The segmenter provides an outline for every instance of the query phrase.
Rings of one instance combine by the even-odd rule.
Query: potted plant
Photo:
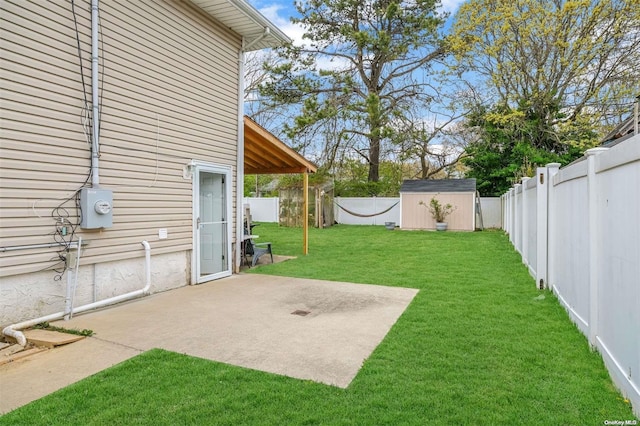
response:
[[[428,209],[436,223],[436,230],[441,231],[445,231],[447,227],[446,217],[456,209],[449,203],[443,205],[434,195],[431,199],[428,205],[421,201],[418,204],[423,205],[428,208]]]

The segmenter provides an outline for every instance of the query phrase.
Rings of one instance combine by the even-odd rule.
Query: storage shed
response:
[[[435,222],[430,213],[428,207],[430,200],[435,196],[443,205],[450,204],[456,209],[447,217],[448,230],[475,231],[476,203],[476,179],[443,179],[441,180],[404,180],[400,190],[400,203],[401,207],[400,220],[400,229],[436,229]],[[420,202],[426,204],[421,206]]]

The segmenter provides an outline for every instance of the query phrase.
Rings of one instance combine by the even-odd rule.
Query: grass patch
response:
[[[421,290],[346,390],[157,350],[150,351],[0,417],[1,424],[262,424],[399,425],[452,424],[601,425],[606,420],[635,420],[630,408],[614,388],[598,353],[594,353],[552,294],[539,292],[502,232],[453,233],[387,231],[383,226],[336,226],[325,230],[310,229],[310,255],[302,256],[302,231],[262,223],[256,231],[262,241],[272,241],[275,254],[298,255],[297,259],[249,270],[258,273],[417,288]]]
[[[81,330],[75,329],[71,329],[60,327],[50,325],[48,322],[42,322],[32,327],[35,329],[40,329],[59,332],[69,334],[83,336],[88,337],[93,335],[93,330],[85,329]]]

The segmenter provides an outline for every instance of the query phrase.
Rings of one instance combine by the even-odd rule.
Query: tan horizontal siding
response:
[[[2,99],[2,106],[5,111],[5,118],[17,121],[23,121],[28,117],[29,123],[38,125],[39,123],[35,122],[33,118],[42,118],[55,120],[55,125],[50,127],[55,127],[64,129],[70,124],[75,125],[80,122],[77,106],[66,105],[39,99],[35,99],[27,95],[11,93],[10,98],[6,99]]]
[[[3,53],[2,69],[3,73],[3,79],[18,82],[23,82],[34,87],[41,87],[46,90],[61,94],[70,95],[79,95],[78,100],[82,95],[82,86],[79,78],[76,74],[77,81],[73,80],[74,75],[72,71],[65,73],[50,64],[40,62],[37,59],[26,57],[8,51]],[[30,61],[29,65],[19,61],[26,60]],[[90,80],[85,82],[90,85]]]
[[[241,40],[187,2],[139,0],[134,2],[113,0],[100,3],[101,25],[101,114],[100,185],[113,191],[114,207],[113,227],[102,230],[75,230],[88,244],[83,255],[85,265],[143,256],[140,240],[150,241],[154,255],[192,249],[192,182],[182,178],[183,167],[192,159],[233,167],[235,179],[237,128],[238,52]],[[90,13],[89,1],[75,1],[82,58],[78,58],[71,3],[65,0],[46,1],[5,1],[0,4],[2,51],[0,91],[1,112],[0,177],[0,240],[1,247],[53,243],[57,215],[78,222],[74,193],[87,181],[90,165],[90,151],[82,126],[84,96],[91,102]],[[0,252],[1,275],[6,276],[51,268],[57,248]],[[167,228],[169,239],[158,240],[159,228]]]
[[[55,174],[62,175],[69,172],[76,172],[81,173],[84,171],[88,170],[86,164],[81,166],[80,162],[73,159],[73,161],[79,164],[68,164],[71,159],[58,157],[59,161],[55,161],[55,156],[50,156],[50,158],[46,164],[40,164],[36,161],[31,161],[30,157],[39,155],[34,153],[23,157],[23,159],[11,159],[3,160],[3,175],[8,172],[8,177],[12,177],[12,172],[8,169],[16,169],[19,171],[30,171],[34,174],[40,174],[43,178],[49,174]]]
[[[70,146],[77,143],[79,149],[88,151],[88,144],[82,132],[82,127],[79,123],[75,129],[71,126],[67,129],[59,129],[53,128],[49,129],[26,122],[3,120],[2,124],[2,138],[12,138],[13,140],[36,141],[42,141],[42,144]],[[1,115],[5,115],[4,109]]]
[[[87,141],[67,140],[61,141],[52,139],[48,137],[36,138],[30,138],[24,132],[10,131],[3,129],[2,136],[3,137],[1,149],[3,149],[5,154],[10,151],[36,153],[43,150],[43,145],[47,145],[46,152],[53,157],[81,157],[85,160],[83,164],[86,165],[86,160],[90,155],[87,149]]]
[[[3,28],[12,28],[19,27],[23,30],[18,30],[25,38],[39,40],[40,47],[48,47],[57,48],[56,42],[68,43],[72,40],[73,44],[69,44],[75,50],[75,33],[68,30],[73,27],[73,16],[70,2],[51,1],[47,2],[37,1],[16,0],[12,1],[4,1],[2,6],[3,10]],[[90,46],[90,12],[86,5],[76,1],[76,13],[80,33],[81,45],[85,47]],[[63,52],[71,52],[74,50],[70,49]]]
[[[68,112],[77,117],[81,117],[79,109],[82,107],[82,87],[78,84],[78,88],[67,89],[60,91],[58,86],[37,80],[31,77],[12,71],[3,71],[3,84],[4,90],[0,95],[0,99],[18,99],[25,104],[36,105],[41,105],[46,104],[47,107],[61,111]],[[60,98],[59,94],[66,95]]]
[[[3,110],[3,118],[8,121],[20,122],[24,123],[34,130],[39,129],[50,129],[54,131],[58,129],[65,131],[69,124],[73,125],[73,120],[65,121],[51,117],[37,115],[37,111],[33,114],[27,114],[23,112],[17,112],[10,109]]]
[[[23,218],[7,219],[7,226],[0,228],[0,237],[2,240],[2,247],[36,244],[40,244],[53,242],[53,238],[49,241],[42,241],[42,235],[46,235],[52,232],[52,225],[56,221],[50,217],[34,217],[29,219]],[[121,231],[145,229],[150,238],[155,235],[157,236],[158,229],[163,228],[168,229],[170,235],[175,232],[191,232],[191,220],[186,220],[176,219],[170,220],[165,217],[159,217],[155,218],[149,217],[143,224],[136,222],[119,223],[116,230]],[[78,227],[77,232],[82,234]]]
[[[166,61],[174,49],[181,52],[184,46],[172,46],[168,44],[163,47],[163,61],[158,60],[154,62],[154,58],[148,50],[140,50],[141,45],[135,42],[140,40],[135,37],[125,38],[116,34],[111,34],[108,44],[105,40],[105,49],[119,52],[117,58],[111,58],[105,70],[105,84],[114,84],[115,76],[128,74],[139,82],[139,89],[148,89],[154,92],[158,89],[155,85],[159,82],[167,85],[162,88],[180,95],[187,94],[194,100],[202,103],[205,107],[212,104],[217,100],[206,96],[221,88],[223,97],[219,101],[223,107],[229,108],[233,106],[232,99],[225,98],[224,95],[233,96],[233,88],[218,79],[225,76],[215,76],[216,80],[212,83],[202,78],[202,74],[209,72],[205,69],[190,68],[188,72],[182,72],[178,69],[169,67]],[[166,81],[160,76],[170,76],[172,80]]]
[[[177,114],[185,112],[179,108],[174,111],[169,110],[166,105],[161,108],[153,107],[142,101],[138,101],[132,96],[115,95],[105,96],[103,105],[104,109],[109,114],[103,115],[103,131],[109,132],[115,126],[126,126],[133,136],[148,133],[155,139],[158,129],[161,136],[178,140],[193,139],[219,140],[235,136],[219,117],[200,117],[192,116],[181,118]],[[201,126],[206,123],[206,127]]]
[[[14,187],[27,189],[31,187],[39,187],[44,180],[48,183],[57,183],[61,189],[66,189],[70,181],[78,182],[70,185],[73,187],[79,188],[85,180],[87,176],[88,166],[76,173],[68,170],[63,173],[52,173],[46,170],[24,170],[17,168],[13,168],[5,167],[3,161],[3,166],[0,170],[0,179],[6,180],[6,187],[3,183],[3,188]],[[29,197],[29,194],[25,192],[22,197]],[[6,163],[9,164],[8,160]]]
[[[45,168],[54,167],[59,164],[60,158],[64,158],[64,166],[81,166],[86,169],[87,160],[89,156],[85,155],[82,157],[75,157],[78,151],[70,150],[69,155],[65,156],[60,154],[50,153],[40,153],[28,150],[29,146],[25,144],[17,149],[12,149],[0,148],[0,157],[3,158],[3,167],[14,167],[22,169],[30,169],[33,167],[39,167],[35,170]],[[16,161],[11,166],[7,160],[14,160]],[[6,166],[4,164],[7,161]]]

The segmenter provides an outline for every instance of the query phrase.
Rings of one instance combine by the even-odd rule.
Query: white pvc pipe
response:
[[[77,245],[77,250],[75,264],[75,270],[73,273],[73,284],[71,278],[71,268],[67,274],[67,295],[65,301],[65,314],[64,319],[67,320],[71,318],[70,315],[72,311],[73,307],[73,301],[77,284],[79,268],[80,260],[81,255],[80,248],[82,244],[82,237],[79,237]],[[70,256],[70,253],[67,255]]]
[[[85,305],[79,307],[71,310],[71,314],[75,313],[79,313],[127,300],[140,296],[148,295],[151,284],[150,259],[150,244],[146,241],[141,242],[145,250],[145,286],[140,290],[133,291],[128,293]],[[57,320],[64,317],[67,314],[63,311],[34,319],[15,324],[10,325],[4,328],[2,332],[3,335],[14,338],[21,346],[25,346],[27,342],[26,338],[20,330],[45,322]]]
[[[72,273],[70,269],[66,272],[66,292],[64,313],[64,320],[69,320],[69,315],[72,309],[72,305],[71,296],[73,284],[72,283]]]
[[[92,43],[91,47],[92,67],[92,79],[92,147],[91,160],[92,186],[96,189],[99,185],[99,95],[99,45],[98,41],[99,31],[99,0],[92,0],[91,5],[91,25]]]
[[[78,280],[80,263],[81,253],[80,249],[82,241],[82,237],[79,237],[78,247],[74,275],[74,279],[72,291],[71,296],[71,308],[69,314],[69,319],[71,319],[73,315],[73,307]]]

